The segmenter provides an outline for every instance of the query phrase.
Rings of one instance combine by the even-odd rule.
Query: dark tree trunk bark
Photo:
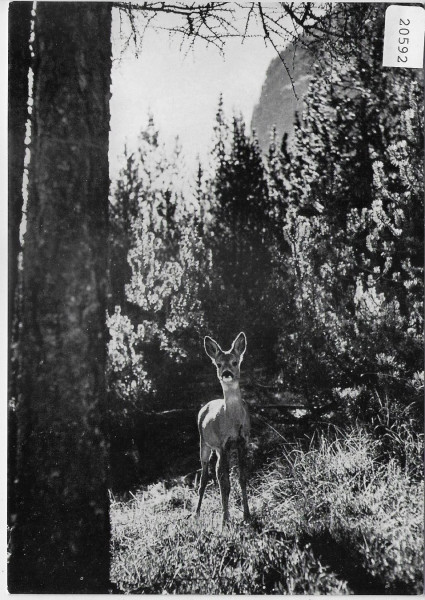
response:
[[[105,369],[106,348],[105,317],[107,278],[108,149],[111,54],[111,5],[97,2],[38,2],[35,20],[34,96],[27,224],[24,245],[23,272],[22,380],[17,410],[18,438],[17,520],[13,536],[9,588],[13,592],[106,592],[109,586],[109,518],[107,488],[108,446],[105,431],[106,414]]]
[[[18,260],[20,249],[19,231],[22,218],[23,196],[22,192],[25,152],[26,123],[28,116],[28,73],[31,59],[29,43],[31,26],[32,2],[14,2],[9,5],[8,81],[8,261],[8,390],[9,403],[8,410],[8,506],[9,522],[12,526],[15,512],[14,491],[16,448],[16,420],[13,405],[16,401],[17,393],[17,354],[15,348],[17,340],[18,268]]]
[[[18,257],[20,249],[19,230],[22,217],[23,196],[22,191],[25,151],[26,122],[28,117],[28,73],[31,60],[29,42],[30,35],[32,2],[12,2],[9,7],[9,40],[8,51],[9,55],[8,72],[8,204],[9,212],[8,231],[9,269],[8,273],[9,315],[8,323],[10,336],[13,325],[18,268]]]

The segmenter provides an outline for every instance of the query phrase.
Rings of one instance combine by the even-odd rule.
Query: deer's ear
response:
[[[211,337],[207,336],[204,339],[204,347],[207,355],[214,361],[216,360],[221,350],[218,344]]]
[[[245,352],[247,344],[246,339],[244,332],[241,332],[236,338],[233,343],[232,346],[231,351],[235,352],[242,359],[243,355]]]

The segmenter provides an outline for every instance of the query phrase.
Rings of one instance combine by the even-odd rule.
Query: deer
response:
[[[223,390],[223,398],[210,401],[198,413],[198,426],[200,437],[200,457],[202,470],[196,514],[199,518],[203,498],[208,479],[208,468],[210,459],[213,452],[217,455],[216,473],[220,489],[222,506],[222,529],[229,521],[229,505],[230,483],[229,471],[231,450],[237,448],[239,471],[239,479],[242,495],[244,521],[249,521],[250,517],[247,495],[247,482],[248,478],[247,463],[247,448],[250,432],[250,418],[247,405],[242,399],[240,387],[240,367],[247,345],[245,333],[241,331],[235,339],[229,351],[223,351],[217,342],[209,336],[204,337],[204,348],[217,370],[217,375]]]

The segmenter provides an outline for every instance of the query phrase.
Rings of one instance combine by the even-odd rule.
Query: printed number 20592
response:
[[[409,37],[410,31],[407,27],[411,24],[409,19],[404,20],[400,18],[399,23],[399,28],[398,32],[400,37],[398,39],[398,49],[397,62],[406,63],[408,58],[407,54],[409,47]]]

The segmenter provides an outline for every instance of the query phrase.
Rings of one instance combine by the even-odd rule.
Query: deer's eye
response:
[[[236,362],[238,361],[232,361],[232,366],[236,367],[238,363]]]
[[[221,363],[216,363],[218,368],[222,367],[221,366]]]

